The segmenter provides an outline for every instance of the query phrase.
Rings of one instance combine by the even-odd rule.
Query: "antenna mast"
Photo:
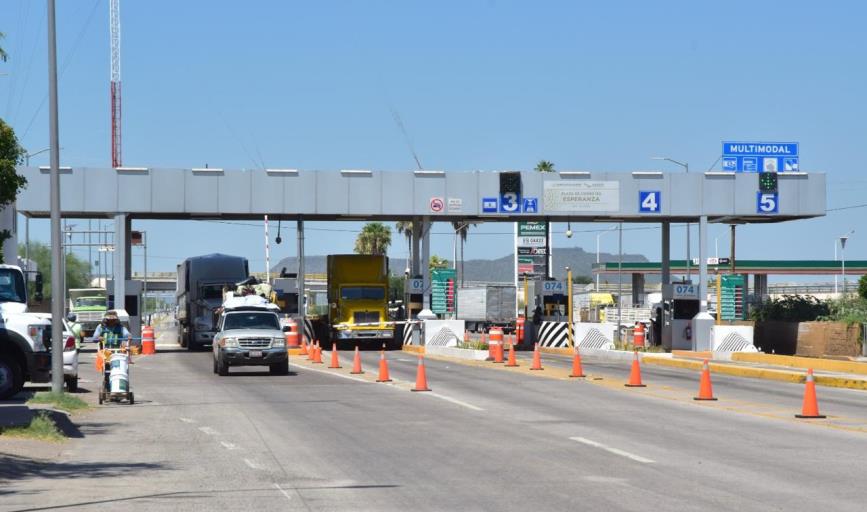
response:
[[[109,0],[110,14],[110,51],[111,57],[110,80],[111,102],[111,146],[112,166],[116,168],[122,166],[121,145],[121,89],[120,42],[121,38],[120,27],[119,0]]]

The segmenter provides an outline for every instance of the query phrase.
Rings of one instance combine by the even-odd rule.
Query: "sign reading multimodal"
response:
[[[534,280],[546,278],[548,274],[549,253],[548,240],[548,224],[544,222],[516,222],[516,282],[523,281],[525,273],[529,279]]]
[[[795,142],[723,142],[722,159],[722,167],[724,171],[735,172],[799,172],[799,145]]]
[[[618,181],[569,180],[565,181],[544,181],[544,207],[546,212],[608,212],[620,210],[620,190]]]

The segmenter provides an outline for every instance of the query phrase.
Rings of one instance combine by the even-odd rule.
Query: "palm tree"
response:
[[[555,172],[554,164],[552,162],[545,160],[540,160],[535,167],[535,171],[540,172],[546,173],[551,172]]]
[[[365,224],[355,241],[355,252],[359,254],[378,255],[385,255],[391,242],[391,229],[379,222],[370,222]]]
[[[8,58],[8,55],[0,45],[0,61],[6,62]],[[5,39],[5,34],[1,32],[0,33],[0,39],[1,41],[4,37]]]
[[[447,260],[436,255],[431,255],[429,261],[429,270],[438,269],[443,269],[448,267],[448,260]]]
[[[412,257],[412,239],[413,225],[412,221],[398,221],[395,225],[398,234],[404,235],[407,241],[408,247],[408,256],[406,264],[407,268],[409,268]]]
[[[464,280],[464,246],[467,239],[469,228],[480,223],[474,222],[470,222],[452,221],[452,226],[455,231],[456,236],[460,236],[460,280],[461,286],[463,286]]]

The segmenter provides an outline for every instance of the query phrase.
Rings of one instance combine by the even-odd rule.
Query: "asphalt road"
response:
[[[546,371],[512,370],[429,359],[425,362],[432,393],[410,393],[418,359],[406,352],[388,352],[393,385],[373,383],[378,352],[363,352],[365,375],[350,376],[350,354],[343,354],[341,371],[319,366],[294,358],[291,376],[272,377],[258,368],[233,368],[229,378],[212,374],[211,354],[177,351],[137,360],[131,371],[137,404],[100,406],[80,419],[80,438],[67,441],[58,460],[43,462],[17,458],[3,460],[0,510],[232,510],[254,507],[258,510],[725,510],[864,510],[867,441],[867,393],[819,387],[820,407],[831,419],[801,423],[791,416],[800,410],[801,385],[715,376],[716,403],[694,403],[697,375],[691,371],[644,366],[645,389],[624,389],[628,365],[585,361],[586,380],[554,378],[568,366],[568,359],[545,355]]]

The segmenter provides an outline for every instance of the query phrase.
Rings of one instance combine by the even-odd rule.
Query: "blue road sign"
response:
[[[661,213],[661,191],[639,191],[639,211],[642,213]]]
[[[502,193],[500,197],[499,212],[502,213],[521,213],[521,198],[519,194],[512,192]]]
[[[778,193],[767,193],[758,191],[757,194],[757,204],[756,211],[760,214],[774,214],[779,212],[779,198]]]
[[[538,198],[533,198],[525,197],[523,200],[523,213],[538,213]]]
[[[795,142],[723,142],[722,160],[724,171],[739,172],[791,172],[799,170],[799,145]]]
[[[486,197],[482,199],[482,209],[483,213],[496,213],[498,209],[498,199],[495,197]]]

